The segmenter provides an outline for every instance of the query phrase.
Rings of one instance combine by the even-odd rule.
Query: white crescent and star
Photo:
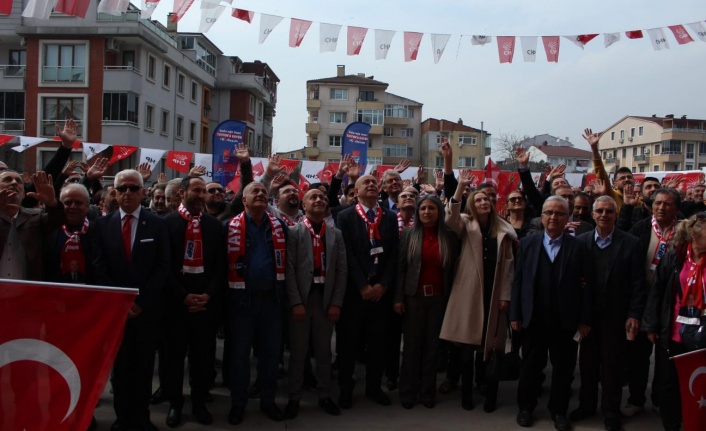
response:
[[[702,366],[695,369],[692,373],[689,379],[689,390],[692,395],[695,396],[693,389],[693,382],[698,376],[702,374],[706,374],[706,366]],[[706,406],[706,398],[705,400],[703,394],[697,402],[699,405],[699,409]]]
[[[42,340],[25,338],[12,340],[0,345],[0,368],[11,363],[23,360],[41,362],[57,371],[66,382],[70,392],[70,400],[67,412],[62,422],[68,418],[75,408],[78,402],[81,391],[81,381],[79,371],[71,359],[61,350],[55,346]]]

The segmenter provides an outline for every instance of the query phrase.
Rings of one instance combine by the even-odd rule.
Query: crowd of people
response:
[[[345,154],[330,184],[313,184],[305,193],[280,170],[280,158],[272,156],[263,175],[255,180],[246,144],[234,148],[242,176],[239,191],[202,179],[206,168],[194,167],[187,177],[168,181],[163,174],[148,188],[152,173],[147,165],[118,172],[109,186],[100,184],[109,164],[100,157],[91,166],[69,161],[77,127],[70,119],[59,133],[62,143],[44,171],[23,175],[0,164],[0,274],[2,278],[139,288],[139,293],[126,318],[124,336],[111,375],[116,420],[110,430],[157,430],[150,418],[150,403],[169,401],[166,425],[174,428],[182,424],[184,362],[187,357],[192,415],[202,425],[214,422],[207,406],[216,377],[216,340],[220,331],[225,340],[221,374],[231,393],[230,425],[243,423],[247,403],[256,393],[262,414],[275,421],[297,418],[304,386],[315,387],[320,409],[333,416],[354,407],[354,367],[359,360],[365,367],[365,398],[384,407],[391,404],[390,393],[398,388],[402,408],[435,407],[437,393],[449,393],[461,384],[461,407],[474,409],[474,380],[484,399],[483,411],[495,411],[499,384],[498,362],[510,351],[522,356],[517,391],[517,425],[532,426],[548,358],[552,363],[548,408],[557,431],[570,430],[574,423],[597,414],[598,404],[607,430],[621,430],[623,421],[645,409],[651,355],[656,355],[650,403],[659,410],[665,431],[681,428],[680,394],[675,369],[668,357],[690,350],[682,338],[683,326],[698,324],[705,308],[706,184],[693,186],[690,199],[678,191],[679,177],[666,184],[648,176],[638,186],[627,168],[619,168],[611,180],[598,153],[598,135],[586,128],[584,136],[593,150],[596,181],[582,190],[572,189],[559,166],[551,170],[542,184],[534,184],[529,168],[529,154],[517,150],[522,187],[501,197],[492,183],[479,184],[469,169],[454,175],[451,144],[442,141],[443,168],[428,185],[422,167],[414,180],[405,184],[399,174],[410,166],[406,161],[380,175],[364,175],[352,157]],[[288,403],[282,408],[275,403],[277,379],[288,356]],[[578,409],[568,412],[577,359],[581,380]],[[156,351],[159,359],[159,390],[151,393]],[[439,368],[448,373],[440,387],[435,386]],[[257,358],[256,379],[250,377],[250,359]],[[338,394],[332,390],[333,369],[337,370]],[[496,211],[498,197],[507,203],[502,214]],[[621,400],[623,383],[629,385],[629,399]]]

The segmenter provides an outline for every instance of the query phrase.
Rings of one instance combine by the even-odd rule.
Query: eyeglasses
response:
[[[138,185],[121,185],[114,188],[120,193],[124,193],[128,190],[134,193],[139,192],[142,188],[142,187]]]
[[[509,200],[507,201],[514,203],[523,202],[524,200],[524,198],[522,197],[512,197],[507,199]]]
[[[563,212],[559,211],[546,210],[542,212],[542,215],[544,215],[548,217],[556,216],[557,217],[563,217],[568,216],[568,213]]]
[[[593,211],[598,214],[608,214],[606,215],[614,214],[616,210],[612,209],[597,209]]]
[[[211,187],[213,188],[208,188],[207,191],[209,194],[224,193],[225,193],[225,190],[223,188],[217,187]]]

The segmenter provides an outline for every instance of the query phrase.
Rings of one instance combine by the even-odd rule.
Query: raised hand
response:
[[[242,143],[235,146],[235,155],[238,159],[240,163],[248,162],[250,160],[249,149],[248,145],[244,143]]]
[[[157,178],[157,183],[166,183],[168,182],[167,178],[166,173],[163,172],[159,174]]]
[[[139,172],[142,177],[144,182],[148,181],[152,174],[152,171],[150,167],[149,163],[145,162],[143,163],[138,165],[135,169]]]
[[[600,137],[600,133],[596,133],[594,134],[590,128],[586,128],[584,131],[583,137],[589,144],[592,148],[597,147]]]
[[[441,138],[440,151],[441,153],[444,158],[448,157],[452,157],[452,149],[449,143],[448,138],[443,137]]]
[[[459,172],[458,184],[458,188],[464,189],[475,182],[477,179],[470,169],[464,169]]]
[[[208,169],[204,166],[200,165],[198,166],[194,166],[194,167],[190,169],[188,176],[191,177],[200,177],[206,175]]]
[[[526,167],[529,163],[530,156],[528,152],[524,150],[525,149],[521,147],[517,147],[515,151],[516,155],[516,158],[519,163],[520,167]]]
[[[420,164],[417,173],[417,182],[415,183],[419,184],[423,183],[427,176],[426,172],[423,165]]]
[[[59,127],[57,124],[56,129],[57,135],[61,138],[63,146],[67,148],[72,148],[73,144],[76,140],[77,136],[77,125],[75,121],[71,117],[65,121],[63,129],[59,131]]]
[[[74,173],[77,167],[79,167],[79,162],[75,160],[69,160],[64,167],[62,171],[62,175],[68,176]]]
[[[394,170],[400,174],[404,172],[410,165],[410,163],[408,159],[404,159],[398,163],[395,167]]]
[[[336,174],[336,178],[341,179],[343,178],[343,176],[348,174],[349,168],[349,160],[352,158],[350,154],[344,154],[339,164],[338,169]]]
[[[623,187],[623,203],[626,205],[635,206],[638,201],[639,193],[635,192],[632,185],[629,184]]]
[[[280,156],[277,154],[272,154],[268,159],[268,165],[266,169],[267,176],[273,177],[280,172],[281,168],[280,166],[281,160]]]
[[[22,177],[24,184],[31,184],[32,181],[30,173],[25,171],[25,172],[22,173]]]
[[[606,194],[607,192],[605,181],[602,180],[598,178],[594,180],[594,193],[596,197],[601,196]]]
[[[558,177],[562,177],[566,168],[566,164],[561,164],[556,167],[550,171],[548,178],[549,178],[553,179]]]
[[[57,203],[51,175],[47,175],[44,171],[39,171],[32,175],[32,180],[35,187],[35,192],[31,192],[27,193],[27,196],[37,199],[40,203],[44,203],[47,207],[54,207]]]
[[[109,166],[109,159],[105,157],[97,157],[94,162],[92,166],[86,171],[86,178],[93,180],[101,178],[107,170]]]
[[[437,191],[432,185],[428,184],[420,184],[420,188],[422,193],[428,194],[432,194],[436,195],[437,193]]]
[[[360,177],[361,169],[361,168],[357,163],[353,157],[351,157],[348,162],[348,169],[347,174],[349,178],[349,180],[354,182],[356,180]]]
[[[275,190],[282,186],[287,180],[288,178],[286,175],[282,174],[277,174],[273,179],[270,186],[270,190]]]
[[[436,190],[442,190],[444,186],[444,176],[443,171],[439,170],[436,170],[435,175],[435,186]]]
[[[681,175],[676,175],[671,178],[671,179],[667,181],[664,185],[665,188],[676,188],[685,181],[683,176]]]

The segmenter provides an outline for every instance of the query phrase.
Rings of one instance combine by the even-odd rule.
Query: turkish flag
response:
[[[679,378],[679,384],[681,396],[682,414],[682,419],[684,431],[697,431],[702,430],[706,421],[706,348],[680,355],[677,355],[672,358],[676,367]]]
[[[485,167],[485,176],[483,182],[489,183],[497,188],[498,184],[498,180],[502,171],[492,160],[492,158],[489,158],[487,163]]]
[[[636,39],[643,38],[643,34],[641,30],[636,30],[634,31],[626,31],[625,33],[627,38],[632,39]]]
[[[184,151],[168,151],[165,166],[178,172],[189,173],[191,160],[193,156],[193,153]]]
[[[0,429],[11,431],[36,430],[71,431],[87,429],[98,401],[107,381],[122,338],[127,313],[137,294],[137,290],[25,282],[21,281],[0,280],[0,404]]]
[[[59,12],[68,15],[76,16],[81,18],[85,18],[87,11],[89,5],[91,0],[58,0],[54,8],[54,12]]]
[[[249,11],[241,9],[233,8],[232,11],[232,16],[238,19],[251,23],[254,16],[254,12]]]
[[[112,147],[113,151],[109,163],[111,165],[118,161],[126,159],[133,153],[137,150],[137,146],[123,146],[117,145]]]
[[[0,0],[0,14],[5,15],[10,15],[12,10],[13,0]]]

